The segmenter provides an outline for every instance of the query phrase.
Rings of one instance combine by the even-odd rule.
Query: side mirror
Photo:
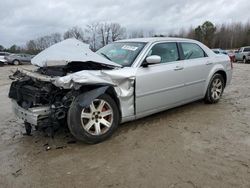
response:
[[[161,62],[161,57],[157,55],[150,55],[152,56],[147,57],[144,63],[143,64],[144,67],[147,67],[148,65],[157,64]]]

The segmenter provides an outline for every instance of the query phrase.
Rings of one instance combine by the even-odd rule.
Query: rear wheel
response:
[[[215,74],[212,78],[207,89],[206,96],[205,95],[205,100],[206,102],[211,104],[213,103],[217,103],[220,99],[223,93],[225,85],[225,82],[223,76],[220,74]]]
[[[76,104],[72,106],[69,110],[68,115],[68,126],[71,132],[74,137],[87,143],[92,144],[98,143],[105,140],[111,136],[114,132],[118,125],[119,121],[119,112],[116,104],[114,100],[107,94],[103,94],[92,101],[90,105],[86,107],[82,108],[81,106]]]
[[[245,57],[243,57],[243,63],[246,64],[247,62]]]
[[[13,65],[20,65],[20,61],[18,60],[14,60],[13,63]]]

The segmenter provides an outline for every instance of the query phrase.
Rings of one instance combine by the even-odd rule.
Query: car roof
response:
[[[143,42],[148,43],[165,41],[174,42],[182,42],[180,41],[187,42],[194,42],[195,40],[184,38],[167,37],[166,37],[151,37],[147,38],[139,38],[127,39],[116,41],[117,42]]]

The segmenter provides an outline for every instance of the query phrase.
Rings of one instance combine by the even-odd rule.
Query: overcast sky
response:
[[[205,21],[209,20],[216,24],[236,22],[240,21],[245,22],[250,21],[250,0],[236,0],[232,1],[226,0],[92,0],[88,1],[84,0],[15,0],[1,0],[0,7],[1,7],[0,16],[0,44],[7,47],[13,44],[24,45],[30,39],[34,39],[41,36],[55,32],[62,33],[69,28],[77,25],[84,28],[86,24],[99,21],[117,22],[124,26],[129,30],[141,28],[147,30],[153,30],[157,33],[177,33],[182,28],[199,25]]]

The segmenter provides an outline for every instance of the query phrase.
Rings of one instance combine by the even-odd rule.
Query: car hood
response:
[[[34,57],[31,61],[32,64],[40,67],[44,67],[60,65],[66,65],[70,62],[93,62],[116,67],[120,67],[122,66],[105,58],[95,53],[89,49],[89,45],[82,42],[76,39],[72,38],[71,39],[67,39],[58,43],[55,44],[44,50]]]

